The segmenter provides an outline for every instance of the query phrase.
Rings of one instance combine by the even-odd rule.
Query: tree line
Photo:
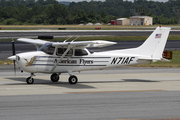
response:
[[[104,2],[91,0],[89,3],[85,1],[76,3],[72,1],[69,6],[61,4],[58,1],[54,0],[0,0],[0,24],[9,25],[19,25],[24,24],[28,25],[35,24],[42,24],[47,25],[52,24],[56,24],[60,25],[65,24],[76,24],[92,22],[93,23],[99,22],[103,23],[107,23],[114,19],[122,17],[129,17],[135,15],[145,15],[153,17],[153,24],[177,24],[180,18],[180,0],[170,0],[167,2],[158,2],[143,0],[136,0],[132,2],[120,0],[107,0]]]

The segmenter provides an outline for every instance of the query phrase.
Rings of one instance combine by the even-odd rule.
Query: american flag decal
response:
[[[157,34],[156,33],[155,38],[161,38],[161,35],[163,34]]]

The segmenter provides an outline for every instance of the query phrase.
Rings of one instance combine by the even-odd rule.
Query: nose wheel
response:
[[[36,76],[32,73],[31,72],[31,76],[26,79],[27,84],[33,84],[34,82],[33,76]]]

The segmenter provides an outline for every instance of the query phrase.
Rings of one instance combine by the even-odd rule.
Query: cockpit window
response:
[[[59,56],[63,55],[64,53],[67,49],[65,48],[58,48],[57,51],[56,55],[57,54]],[[72,56],[73,54],[73,49],[70,49],[66,55],[67,56]]]
[[[88,49],[87,49],[92,55],[94,52]]]
[[[82,49],[76,49],[75,52],[75,56],[83,56],[88,55],[87,51]]]
[[[52,46],[52,43],[47,43],[45,44],[41,47],[40,47],[38,51],[42,51],[48,54],[53,55],[55,49],[56,48]]]

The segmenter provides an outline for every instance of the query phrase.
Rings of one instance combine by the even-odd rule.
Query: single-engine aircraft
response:
[[[67,39],[63,42],[51,42],[43,40],[37,39],[20,38],[16,40],[18,41],[25,42],[35,44],[37,51],[31,52],[27,52],[14,55],[7,59],[15,61],[19,68],[23,71],[29,72],[31,76],[26,79],[27,84],[33,84],[34,80],[33,78],[35,73],[47,73],[52,74],[50,78],[52,82],[58,82],[60,73],[69,73],[70,77],[69,78],[69,84],[75,84],[78,82],[78,78],[71,72],[78,72],[88,70],[102,69],[127,65],[131,65],[149,63],[159,61],[169,61],[163,58],[162,55],[171,28],[158,26],[154,31],[140,47],[120,50],[115,50],[100,52],[93,52],[87,49],[89,47],[102,47],[111,45],[116,44],[116,42],[112,42],[100,40],[90,41],[75,41],[67,42]]]

